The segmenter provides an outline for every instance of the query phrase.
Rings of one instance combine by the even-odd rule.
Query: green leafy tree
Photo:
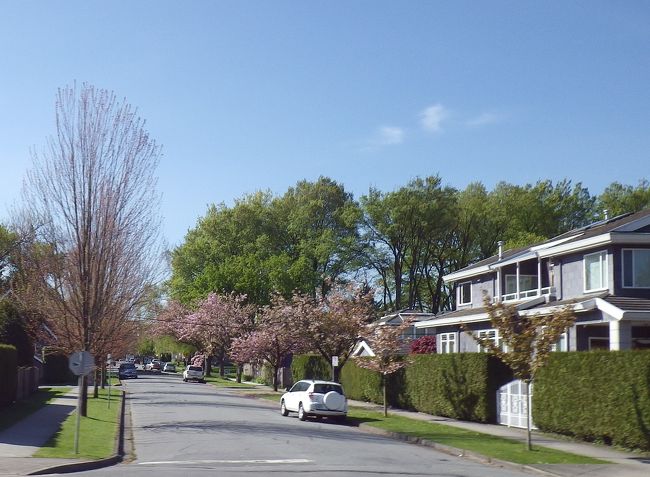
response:
[[[650,184],[645,178],[635,187],[614,182],[608,186],[598,198],[597,202],[598,206],[598,212],[602,215],[606,209],[609,217],[612,217],[631,212],[637,212],[650,207]]]

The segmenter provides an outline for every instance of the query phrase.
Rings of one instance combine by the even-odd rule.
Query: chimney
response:
[[[603,210],[604,218],[606,220],[608,220],[609,219],[608,210],[606,209]]]
[[[500,260],[502,259],[503,251],[503,247],[504,243],[503,241],[499,241],[497,242],[498,248],[498,259]]]

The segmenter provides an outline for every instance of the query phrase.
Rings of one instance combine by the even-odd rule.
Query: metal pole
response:
[[[79,375],[78,380],[78,395],[79,393],[77,404],[76,427],[75,431],[74,444],[74,453],[78,455],[79,441],[80,423],[80,419],[82,392],[82,385],[83,375]]]

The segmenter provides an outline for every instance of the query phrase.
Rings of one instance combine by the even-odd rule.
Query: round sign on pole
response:
[[[76,375],[85,375],[92,371],[93,368],[95,367],[94,358],[90,352],[86,351],[81,351],[73,353],[69,356],[69,369]]]

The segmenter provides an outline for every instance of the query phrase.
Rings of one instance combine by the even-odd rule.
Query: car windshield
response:
[[[328,394],[326,393],[333,391],[343,395],[343,391],[341,386],[340,385],[332,384],[315,384],[313,393]]]
[[[197,371],[202,372],[202,367],[193,366],[189,366],[189,370],[193,371]]]

